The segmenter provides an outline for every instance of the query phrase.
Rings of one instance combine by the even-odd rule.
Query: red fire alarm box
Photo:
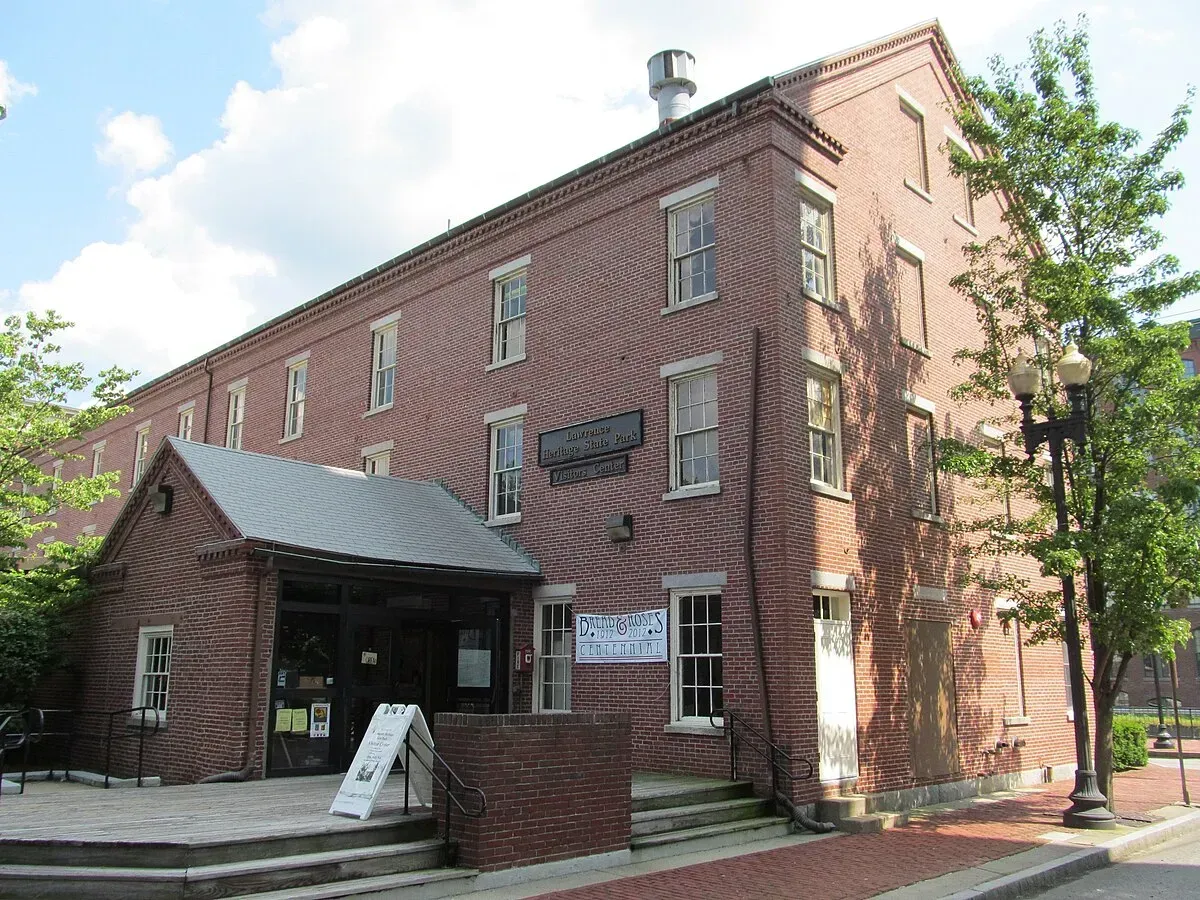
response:
[[[524,645],[516,649],[515,654],[515,670],[519,672],[530,672],[533,670],[534,650],[533,645]]]

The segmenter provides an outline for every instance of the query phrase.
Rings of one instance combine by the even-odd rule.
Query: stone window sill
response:
[[[715,495],[720,493],[720,486],[719,482],[714,482],[705,484],[675,489],[662,495],[662,500],[667,501],[681,500],[696,497]]]
[[[836,488],[822,482],[814,480],[810,480],[810,485],[813,492],[834,499],[844,502],[853,502],[853,495],[849,492]]]
[[[945,525],[944,519],[937,515],[923,510],[913,509],[912,514],[913,518],[922,521],[941,526]]]
[[[953,214],[953,220],[972,235],[978,237],[979,233],[978,229],[958,214]]]
[[[714,291],[680,302],[671,304],[665,307],[660,311],[661,315],[666,316],[674,313],[679,312],[717,300],[719,297],[718,292]]]
[[[676,722],[664,725],[664,732],[668,734],[677,734],[697,736],[719,737],[724,735],[724,726],[715,726],[700,722],[696,723]]]
[[[496,517],[489,519],[484,522],[485,526],[490,527],[518,524],[522,521],[522,513],[517,513],[508,515]]]
[[[371,409],[362,415],[362,418],[365,419],[384,412],[393,408],[393,403],[388,403]]]
[[[840,313],[843,309],[834,301],[806,288],[802,290],[804,297],[832,311]]]
[[[900,344],[905,347],[927,358],[932,358],[932,354],[928,348],[914,342],[905,338],[900,338]]]
[[[1031,725],[1031,717],[1027,716],[1004,716],[1003,721],[1004,727],[1027,726]]]
[[[493,362],[485,367],[485,372],[489,372],[504,368],[508,366],[523,362],[528,358],[523,352],[522,354],[503,360]]]
[[[932,204],[934,199],[928,192],[910,178],[905,177],[904,183],[906,187],[926,201]]]
[[[303,432],[296,433],[297,434],[282,438],[278,443],[281,445],[289,443],[298,440],[303,437]]]

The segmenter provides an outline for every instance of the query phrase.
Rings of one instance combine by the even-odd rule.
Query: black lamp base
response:
[[[1078,769],[1076,773],[1075,788],[1069,797],[1073,804],[1063,814],[1063,822],[1066,827],[1088,830],[1114,829],[1117,824],[1115,815],[1107,807],[1107,800],[1099,789],[1095,771]]]
[[[1154,749],[1175,749],[1175,743],[1173,738],[1168,729],[1163,725],[1159,730],[1153,745]]]

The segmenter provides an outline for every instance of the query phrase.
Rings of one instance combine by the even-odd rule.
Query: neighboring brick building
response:
[[[121,470],[124,498],[57,515],[60,538],[92,529],[108,536],[102,573],[127,580],[137,557],[163,569],[157,598],[112,587],[88,611],[79,657],[110,660],[81,670],[80,701],[91,709],[152,700],[170,708],[165,770],[176,781],[241,767],[250,741],[249,772],[264,771],[252,733],[277,733],[267,710],[332,703],[333,738],[346,744],[312,771],[334,768],[354,746],[343,691],[408,689],[434,712],[629,712],[635,768],[715,774],[726,771],[726,746],[708,712],[723,705],[762,725],[792,754],[819,761],[821,780],[797,787],[798,801],[850,786],[878,792],[1071,761],[1061,646],[1023,647],[993,613],[1002,601],[961,586],[964,569],[945,524],[971,489],[933,474],[930,445],[937,435],[977,436],[987,411],[951,401],[949,390],[966,376],[951,354],[978,334],[973,308],[947,285],[964,266],[961,245],[1001,229],[998,198],[970,200],[940,147],[958,139],[945,102],[960,95],[940,26],[926,24],[747,87],[369,271],[133,392],[133,414],[97,431],[62,473]],[[537,560],[542,580],[534,587],[480,586],[463,574],[242,540],[226,557],[202,549],[204,597],[180,590],[169,576],[194,579],[198,546],[231,538],[184,531],[205,493],[176,479],[171,543],[129,539],[161,493],[156,449],[170,436],[379,474],[438,480]],[[667,660],[576,664],[574,641],[585,616],[651,612],[668,609]],[[459,629],[448,591],[484,590],[476,611],[495,626],[486,639]],[[651,624],[638,644],[590,645],[584,655],[657,655],[664,649]],[[224,722],[204,710],[205,684],[183,680],[205,666],[229,708]],[[238,684],[252,657],[254,596],[275,619],[257,626],[264,670]],[[267,773],[306,768],[269,749]],[[532,672],[517,664],[513,651],[534,645]],[[455,688],[487,686],[471,700]]]

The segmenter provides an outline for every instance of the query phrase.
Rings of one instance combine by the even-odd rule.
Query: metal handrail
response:
[[[8,752],[25,748],[25,771],[22,778],[20,793],[24,792],[24,776],[27,772],[28,753],[32,730],[30,724],[30,709],[24,709],[6,716],[0,723],[0,784],[3,780],[4,768],[3,761]],[[21,723],[23,729],[19,732],[8,731],[10,724],[15,720]],[[4,792],[0,788],[0,796]]]
[[[801,757],[794,757],[775,744],[737,713],[729,709],[719,709],[710,713],[709,720],[712,727],[718,727],[717,718],[721,719],[720,725],[727,735],[730,749],[730,780],[737,780],[738,774],[737,764],[739,744],[744,744],[769,763],[772,801],[784,807],[790,818],[803,824],[805,819],[796,808],[790,797],[780,789],[780,776],[787,779],[789,783],[812,778],[815,770],[812,761]],[[762,743],[761,747],[753,741],[748,741],[738,734],[738,726]],[[804,774],[799,776],[791,770],[794,763],[803,764],[806,770]]]
[[[404,787],[404,814],[409,815],[409,773],[412,758],[410,738],[414,736],[431,755],[435,765],[429,765],[419,756],[415,757],[444,791],[446,797],[445,810],[444,837],[447,865],[452,865],[454,853],[450,836],[451,814],[451,802],[465,816],[472,818],[481,818],[486,814],[487,808],[486,794],[479,787],[467,785],[453,770],[448,763],[433,746],[422,737],[410,729],[404,739],[405,754],[404,769],[405,776]],[[477,808],[468,809],[454,793],[454,785],[465,795],[471,794],[478,798]],[[443,781],[436,770],[436,765],[440,765],[446,770],[447,780]]]
[[[136,714],[140,714],[140,722],[137,727],[139,741],[137,771],[137,786],[142,788],[143,772],[144,746],[146,734],[146,711],[152,712],[154,717],[154,723],[151,735],[156,734],[160,727],[160,711],[151,706],[138,706],[109,712],[106,740],[104,787],[109,789],[111,774],[111,757],[113,738],[112,734],[114,719],[118,716],[130,716]],[[118,735],[117,739],[128,738],[131,734]]]

